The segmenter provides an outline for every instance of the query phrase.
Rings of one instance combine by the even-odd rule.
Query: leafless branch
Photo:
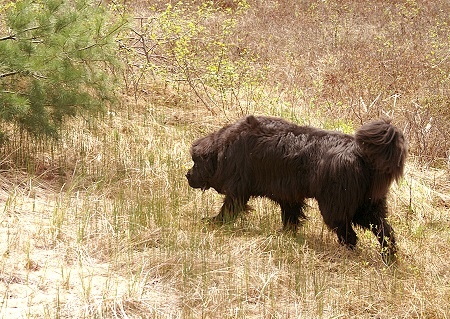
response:
[[[6,73],[0,74],[0,78],[1,78],[14,75],[19,73],[19,71],[10,71],[12,72],[8,72]]]

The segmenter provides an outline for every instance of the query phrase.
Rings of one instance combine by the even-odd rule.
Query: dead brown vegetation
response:
[[[200,2],[185,2],[181,8],[173,1],[172,22],[183,31],[166,38],[156,23],[167,8],[166,1],[125,1],[125,6],[136,17],[131,32],[120,39],[121,55],[127,65],[122,74],[125,81],[121,103],[99,120],[86,118],[70,120],[60,141],[36,143],[17,133],[17,140],[2,149],[0,180],[0,317],[7,318],[446,318],[450,316],[450,274],[448,264],[450,241],[450,189],[448,160],[449,140],[449,1],[252,1],[221,1],[199,13]],[[189,189],[184,175],[191,164],[188,150],[192,141],[247,113],[281,116],[298,123],[351,132],[363,121],[388,114],[410,139],[411,149],[404,179],[392,187],[389,198],[390,222],[396,231],[399,248],[399,264],[388,268],[381,262],[376,241],[370,233],[358,232],[362,248],[351,251],[341,247],[323,224],[315,201],[308,202],[308,220],[295,237],[278,234],[279,210],[273,203],[260,199],[252,200],[253,211],[228,228],[211,229],[200,222],[203,217],[214,215],[222,201],[213,191],[199,192]],[[151,38],[145,27],[151,27],[155,36]],[[142,54],[144,39],[149,55]],[[175,48],[189,49],[183,56]],[[221,28],[226,20],[230,29]]]

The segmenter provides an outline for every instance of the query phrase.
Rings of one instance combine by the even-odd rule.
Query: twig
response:
[[[19,71],[13,71],[11,72],[0,74],[0,78],[14,75],[19,73]]]
[[[0,38],[0,41],[11,40],[9,39],[16,40],[16,36],[14,35],[11,35],[7,36]]]

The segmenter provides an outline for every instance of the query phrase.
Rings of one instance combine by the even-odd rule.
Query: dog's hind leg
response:
[[[305,204],[303,201],[295,203],[279,202],[281,208],[282,214],[281,213],[283,226],[283,231],[289,231],[296,232],[298,227],[302,220],[307,219],[303,211]]]
[[[352,219],[347,217],[341,212],[346,211],[338,206],[333,206],[332,202],[320,200],[318,198],[319,207],[324,221],[328,228],[336,233],[339,241],[341,244],[346,246],[351,249],[354,249],[357,243],[357,236],[352,226]]]
[[[395,261],[397,249],[396,245],[394,232],[392,228],[385,218],[387,214],[387,208],[386,201],[385,199],[377,203],[373,203],[366,205],[359,209],[353,220],[354,223],[359,225],[366,229],[370,229],[379,242],[382,248],[382,256],[384,261],[388,264],[390,264]]]
[[[239,215],[241,213],[250,208],[247,204],[249,197],[240,197],[236,198],[228,195],[226,195],[222,206],[218,214],[210,219],[211,222],[216,223],[222,224],[229,223],[233,222]]]
[[[392,228],[387,221],[383,217],[377,227],[372,228],[372,231],[375,235],[380,243],[382,250],[381,254],[384,262],[389,265],[396,261],[397,253],[397,248],[395,240],[394,232]]]
[[[340,243],[346,246],[351,249],[354,249],[357,243],[357,236],[353,228],[352,227],[351,223],[343,223],[333,228],[337,235]]]

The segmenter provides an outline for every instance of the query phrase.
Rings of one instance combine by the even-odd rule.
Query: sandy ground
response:
[[[116,276],[113,281],[108,264],[101,264],[91,256],[84,254],[81,248],[77,247],[75,239],[72,244],[67,244],[70,240],[63,243],[56,238],[55,228],[52,224],[53,214],[58,203],[55,193],[39,187],[33,187],[32,192],[24,184],[6,189],[4,184],[0,193],[0,254],[1,258],[0,287],[1,306],[0,311],[0,318],[76,318],[88,313],[92,314],[96,312],[95,306],[101,307],[105,305],[105,298],[119,299],[127,292],[127,280]]]

